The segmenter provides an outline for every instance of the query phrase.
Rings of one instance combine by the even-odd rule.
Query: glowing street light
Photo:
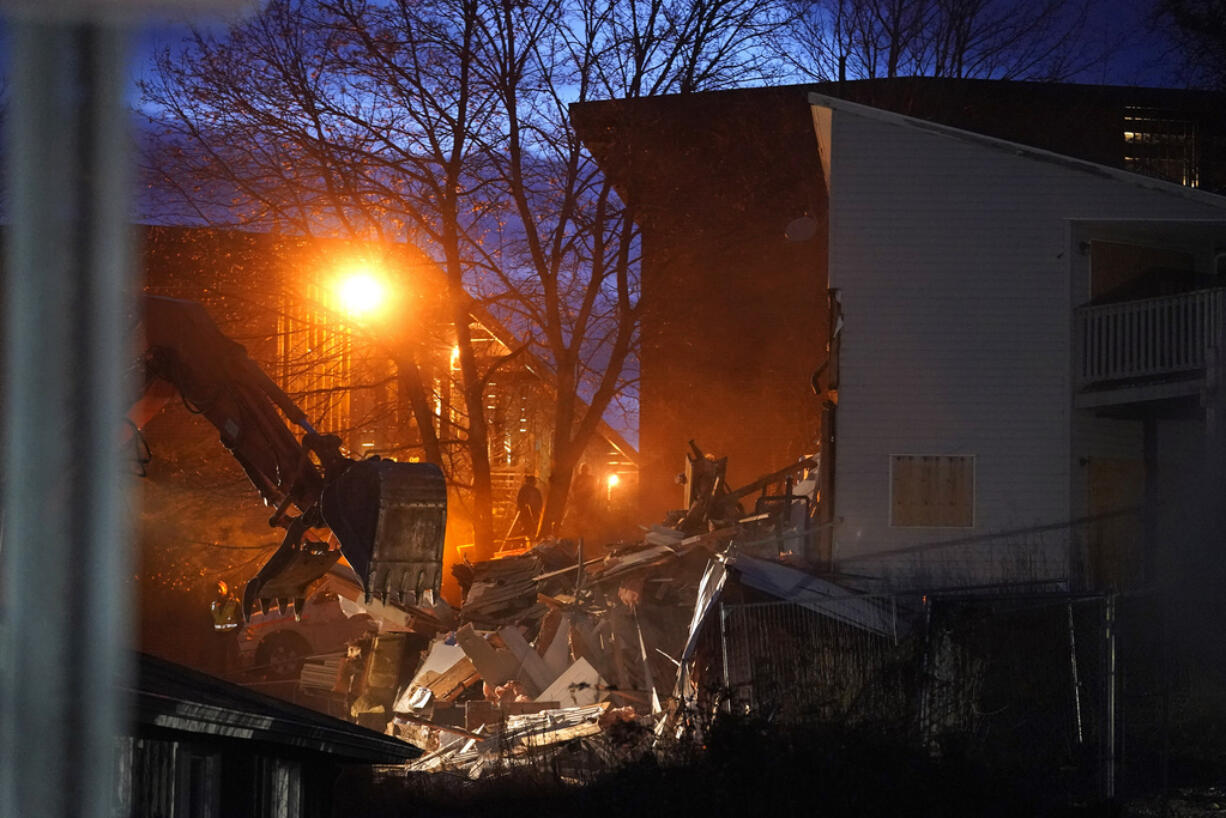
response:
[[[351,316],[359,318],[376,316],[384,307],[388,296],[382,280],[372,272],[366,269],[357,269],[340,278],[336,286],[336,292],[343,310]]]
[[[615,473],[610,473],[607,478],[607,492],[608,500],[611,502],[614,490],[620,481],[619,475]]]

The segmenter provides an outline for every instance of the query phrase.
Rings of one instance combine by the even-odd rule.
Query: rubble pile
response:
[[[521,554],[453,568],[465,596],[458,611],[441,604],[410,619],[410,627],[430,639],[412,679],[392,703],[392,733],[428,751],[410,769],[417,771],[449,771],[473,778],[535,762],[565,746],[568,759],[585,758],[584,764],[611,764],[645,752],[676,694],[684,655],[710,601],[699,594],[712,568],[754,548],[775,561],[795,558],[765,533],[796,523],[785,514],[745,514],[738,501],[751,492],[729,492],[723,482],[723,464],[695,450],[691,506],[662,525],[648,527],[639,542],[605,547],[599,556],[585,555],[582,541],[548,540]],[[768,478],[814,466],[807,460]],[[807,511],[813,498],[796,493]],[[750,484],[762,492],[773,479]],[[788,480],[788,494],[805,488]]]
[[[430,751],[413,768],[421,771],[460,770],[473,777],[526,760],[551,747],[603,734],[609,727],[631,723],[649,729],[677,682],[677,657],[684,646],[699,583],[714,554],[705,538],[677,536],[671,545],[636,544],[616,549],[601,558],[582,559],[577,544],[550,541],[527,553],[468,566],[472,578],[462,607],[454,613],[454,627],[436,635],[419,670],[393,706],[395,733]],[[605,746],[597,755],[619,752]]]

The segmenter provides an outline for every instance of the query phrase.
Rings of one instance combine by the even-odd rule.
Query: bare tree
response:
[[[1174,56],[1187,84],[1218,90],[1226,90],[1226,3],[1221,0],[1157,0],[1154,13],[1155,20],[1170,36],[1176,47]]]
[[[966,78],[1061,80],[1090,68],[1106,55],[1107,47],[1090,48],[1085,41],[1087,16],[1093,0],[1043,0],[1022,6],[1008,0],[792,0],[792,19],[784,34],[775,41],[776,48],[791,69],[810,79],[833,80],[911,76]]]
[[[505,361],[484,355],[469,331],[475,296],[545,362],[555,382],[549,484],[543,527],[548,531],[561,517],[573,471],[611,402],[626,385],[638,321],[637,239],[633,219],[570,128],[567,105],[572,101],[698,90],[762,77],[769,68],[761,40],[781,23],[775,0],[635,0],[620,4],[587,0],[391,0],[276,0],[219,38],[197,33],[183,49],[162,54],[142,91],[165,134],[151,165],[207,221],[415,243],[434,258],[445,279],[448,307],[458,349],[466,474],[451,473],[471,488],[477,556],[492,554],[494,542],[486,386]],[[433,431],[426,385],[411,353],[397,356],[424,439]],[[443,459],[443,440],[424,440],[429,459]]]

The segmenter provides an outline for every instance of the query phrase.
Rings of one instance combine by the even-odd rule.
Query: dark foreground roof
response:
[[[392,764],[415,758],[423,753],[420,749],[402,741],[149,655],[139,654],[137,676],[132,691],[134,720],[139,733],[171,732],[221,740],[259,742],[300,752],[326,754],[336,761]]]

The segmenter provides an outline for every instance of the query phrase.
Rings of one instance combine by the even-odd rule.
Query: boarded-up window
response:
[[[970,456],[922,455],[892,455],[890,464],[891,474],[891,525],[905,527],[969,527],[974,525],[974,458]]]

